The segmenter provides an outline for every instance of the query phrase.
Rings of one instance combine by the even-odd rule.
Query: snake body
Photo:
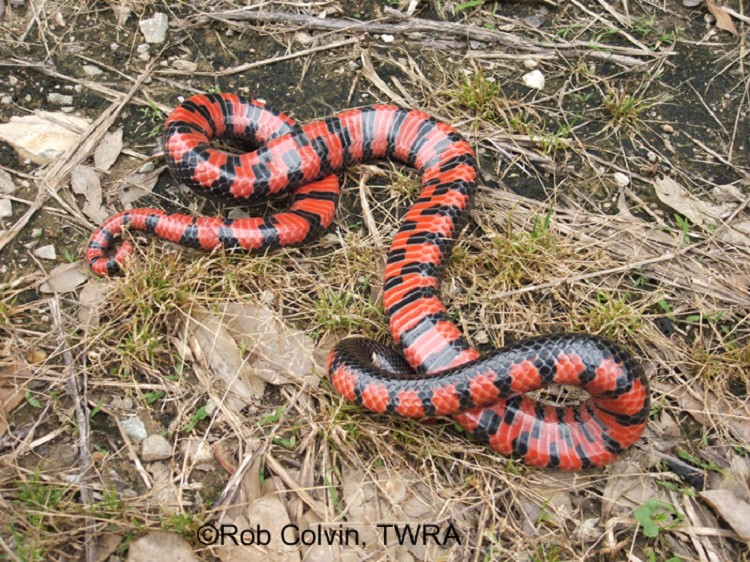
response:
[[[383,301],[392,336],[402,352],[363,338],[346,338],[335,347],[328,358],[328,376],[336,391],[370,411],[414,418],[450,416],[476,438],[505,455],[511,455],[531,465],[572,470],[605,465],[640,438],[649,415],[648,383],[640,364],[622,347],[594,335],[564,334],[531,338],[482,356],[469,344],[450,318],[439,294],[439,279],[468,212],[477,184],[477,165],[471,146],[449,125],[417,110],[382,105],[353,109],[302,126],[259,103],[228,94],[195,95],[175,109],[165,124],[164,143],[166,160],[176,178],[198,192],[221,198],[252,202],[289,191],[293,200],[290,210],[266,218],[227,220],[166,213],[156,209],[133,209],[111,217],[90,238],[86,258],[95,274],[116,274],[133,248],[124,243],[111,258],[106,253],[125,225],[153,233],[172,242],[194,247],[259,250],[274,246],[304,244],[324,231],[333,221],[339,190],[335,174],[353,163],[385,158],[399,161],[415,168],[421,177],[421,193],[403,219],[390,247],[385,272]],[[544,406],[525,394],[551,384],[576,385],[589,392],[590,399],[575,407]],[[239,138],[259,145],[259,149],[235,156],[211,147],[212,138]]]

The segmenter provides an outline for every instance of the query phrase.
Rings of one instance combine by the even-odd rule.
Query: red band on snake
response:
[[[355,162],[384,158],[400,161],[417,169],[423,190],[404,217],[392,243],[386,264],[383,299],[392,336],[402,353],[363,338],[346,338],[335,347],[328,359],[328,377],[338,393],[371,411],[415,418],[450,416],[479,440],[530,465],[572,470],[607,464],[641,437],[649,415],[648,382],[639,363],[622,347],[593,335],[565,334],[531,338],[480,357],[450,319],[439,294],[439,278],[466,217],[477,184],[477,164],[471,147],[452,127],[420,111],[382,105],[350,110],[302,126],[261,104],[229,94],[196,95],[178,107],[167,119],[164,135],[165,159],[177,179],[203,195],[253,202],[288,191],[294,200],[289,211],[261,219],[227,220],[166,213],[155,209],[133,209],[111,217],[91,236],[86,257],[93,271],[101,276],[117,273],[133,248],[124,244],[111,258],[105,255],[123,226],[151,232],[167,240],[192,247],[261,250],[269,247],[303,244],[322,233],[333,221],[339,190],[335,174]],[[576,385],[589,392],[590,399],[574,408],[541,405],[524,394],[553,384]],[[210,140],[231,137],[262,145],[254,152],[232,155],[211,147]]]

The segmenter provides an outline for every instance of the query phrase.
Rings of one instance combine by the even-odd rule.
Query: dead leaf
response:
[[[750,245],[750,221],[724,225],[721,219],[730,215],[735,207],[742,203],[736,200],[732,201],[728,200],[726,191],[714,193],[721,202],[717,204],[699,199],[690,194],[686,189],[671,178],[665,177],[657,179],[653,182],[656,194],[661,202],[688,218],[695,225],[712,230],[719,225],[726,226],[719,234],[719,238],[728,242]]]
[[[95,325],[99,323],[99,312],[102,306],[107,300],[107,295],[110,289],[107,284],[97,280],[90,279],[84,286],[79,295],[79,301],[78,318],[82,325],[86,327]]]
[[[729,32],[738,37],[738,32],[730,15],[721,7],[716,5],[710,0],[706,0],[707,8],[716,19],[716,27]]]
[[[191,546],[185,539],[174,533],[163,531],[155,531],[133,542],[130,546],[128,551],[127,562],[151,562],[155,560],[169,560],[173,562],[200,562],[200,559],[195,555]]]
[[[750,543],[750,504],[741,500],[731,491],[718,489],[720,490],[708,490],[700,492],[700,496],[709,503],[714,510],[727,522],[743,541]]]
[[[307,379],[311,382],[317,382],[316,378],[310,377],[313,367],[313,356],[315,345],[312,339],[305,333],[287,326],[273,311],[261,306],[239,303],[227,303],[222,314],[222,318],[230,334],[251,353],[250,361],[257,375],[268,383],[277,385],[295,381],[300,382]]]
[[[148,464],[147,469],[152,477],[152,487],[150,493],[160,509],[168,513],[177,513],[180,506],[180,502],[178,496],[178,491],[175,485],[171,471],[168,465],[163,462],[153,462]]]
[[[32,375],[31,370],[25,365],[19,362],[14,362],[0,373],[0,437],[4,435],[9,428],[7,417],[23,400],[25,387]]]
[[[118,548],[124,537],[122,535],[114,533],[100,534],[96,539],[96,555],[95,562],[105,562]]]
[[[49,272],[47,281],[40,286],[40,291],[44,293],[66,293],[72,291],[89,279],[83,270],[80,261],[73,263],[67,263],[59,265]]]
[[[71,186],[75,194],[83,195],[86,200],[83,206],[84,213],[94,222],[98,224],[102,222],[107,218],[109,214],[103,206],[103,193],[100,180],[98,175],[94,169],[83,165],[76,165],[71,172]]]
[[[221,561],[244,562],[254,562],[258,561],[273,562],[297,561],[301,560],[299,547],[282,543],[282,529],[292,523],[285,504],[275,495],[260,498],[246,505],[243,514],[233,519],[229,517],[224,519],[224,524],[234,524],[239,529],[264,529],[268,534],[263,538],[263,542],[269,541],[267,545],[260,545],[256,544],[245,546],[232,544],[227,541],[228,545],[214,549],[214,553]]]
[[[639,462],[635,462],[629,458],[622,458],[612,464],[609,471],[610,476],[603,492],[602,518],[606,520],[613,516],[628,515],[637,507],[644,504],[648,499],[660,496],[660,492],[653,484],[653,479],[645,478],[643,464]]]
[[[196,358],[204,358],[211,378],[211,387],[215,388],[217,382],[222,382],[217,399],[224,399],[224,389],[227,389],[225,402],[233,411],[238,412],[249,404],[253,404],[264,392],[266,383],[253,372],[243,355],[237,342],[233,339],[220,319],[212,315],[208,310],[195,307],[186,324],[186,331],[191,337],[191,350]]]
[[[94,157],[94,162],[97,169],[104,171],[108,171],[117,159],[123,148],[123,129],[120,127],[114,131],[106,133],[95,150]]]
[[[151,193],[157,182],[160,175],[166,169],[165,165],[150,172],[144,173],[134,173],[129,175],[122,179],[122,183],[119,198],[124,208],[128,209],[132,207],[132,204],[140,198]]]

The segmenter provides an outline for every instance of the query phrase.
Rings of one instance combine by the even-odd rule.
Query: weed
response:
[[[652,498],[643,505],[635,509],[634,514],[635,519],[639,522],[643,529],[644,535],[649,538],[657,538],[662,530],[677,528],[684,520],[684,515],[680,513],[670,504],[654,498]]]
[[[149,99],[148,102],[149,106],[140,108],[141,116],[151,128],[149,130],[146,134],[147,138],[153,138],[161,134],[165,117],[162,111],[158,108],[153,100]]]
[[[550,228],[551,210],[543,217],[537,216],[531,231],[514,231],[509,223],[506,233],[501,236],[495,236],[492,240],[494,250],[484,253],[482,260],[484,268],[494,275],[501,284],[506,287],[518,287],[533,279],[533,273],[556,256],[557,250],[556,242]]]
[[[617,341],[633,335],[642,327],[642,314],[628,303],[629,299],[627,294],[620,297],[610,294],[602,290],[596,290],[596,303],[588,308],[586,312],[588,327],[594,332]]]
[[[555,545],[547,546],[543,545],[539,545],[535,548],[535,552],[531,556],[531,560],[534,562],[559,562],[561,559],[561,550],[559,546]]]
[[[183,432],[188,433],[194,430],[197,425],[203,420],[209,416],[208,409],[207,405],[204,405],[191,415],[189,420],[187,424],[183,427]]]
[[[180,535],[187,540],[191,540],[195,538],[200,522],[196,514],[183,512],[179,513],[168,513],[162,521],[161,525],[164,530],[170,531]]]
[[[615,125],[636,128],[640,123],[640,115],[649,105],[647,101],[635,95],[630,94],[618,89],[613,89],[608,92],[605,97],[603,103],[604,107],[608,110],[612,117]]]
[[[498,116],[497,104],[497,99],[500,95],[500,91],[499,87],[494,80],[486,77],[481,69],[479,69],[471,75],[465,75],[460,86],[459,90],[450,92],[451,97],[457,101],[460,105],[472,111],[477,119],[486,119],[490,120]]]

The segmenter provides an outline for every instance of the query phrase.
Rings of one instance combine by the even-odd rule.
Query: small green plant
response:
[[[494,80],[486,77],[480,68],[475,73],[463,77],[462,82],[458,90],[451,92],[451,96],[462,106],[470,110],[475,114],[476,118],[489,119],[497,118],[498,114],[496,103],[500,93],[499,87]]]
[[[184,512],[180,513],[168,513],[161,523],[161,527],[165,530],[170,531],[180,535],[187,540],[193,540],[200,524],[200,522],[195,514]]]
[[[24,397],[27,403],[32,407],[36,409],[41,409],[42,405],[38,399],[33,395],[30,389],[27,386],[24,391]]]
[[[634,514],[635,518],[642,527],[644,535],[649,538],[654,538],[658,537],[661,531],[676,528],[683,522],[685,516],[680,513],[670,504],[654,498],[648,500],[645,504],[635,509]]]
[[[558,250],[554,236],[550,228],[551,209],[543,216],[537,216],[530,231],[512,229],[510,223],[505,234],[496,236],[492,240],[494,250],[483,253],[482,264],[492,274],[505,286],[512,287],[523,285],[532,278],[534,272],[556,255]]]
[[[645,100],[635,95],[632,95],[621,90],[611,90],[606,95],[603,102],[604,107],[608,110],[612,117],[615,125],[634,127],[638,126],[640,122],[640,115],[649,105]]]
[[[43,481],[40,475],[37,471],[27,479],[22,481],[16,481],[18,492],[16,502],[28,508],[25,512],[25,518],[32,526],[38,529],[43,529],[49,524],[52,513],[56,511],[66,496],[67,488]]]
[[[469,0],[458,5],[454,9],[454,14],[458,14],[466,10],[479,6],[483,4],[485,0]]]
[[[655,19],[656,18],[652,17],[647,19],[636,19],[632,21],[631,27],[632,31],[641,35],[641,37],[645,37],[651,33],[654,27]]]
[[[685,245],[691,245],[692,241],[689,234],[690,226],[690,220],[678,214],[674,214],[674,218],[682,233],[682,238]]]
[[[205,406],[200,407],[196,412],[192,414],[187,424],[183,428],[183,432],[188,433],[194,430],[198,424],[209,416],[206,404]]]
[[[587,309],[588,324],[592,330],[612,339],[619,340],[631,335],[638,331],[642,324],[642,316],[634,307],[629,304],[627,295],[619,297],[597,289],[596,303]]]
[[[147,135],[148,138],[153,138],[159,135],[162,131],[164,115],[153,100],[149,99],[148,102],[148,106],[140,108],[141,115],[146,122],[151,125]]]
[[[158,391],[154,391],[146,393],[143,396],[145,402],[150,405],[162,398],[165,394],[166,391],[160,390]]]
[[[556,545],[547,546],[545,545],[539,545],[535,548],[535,552],[531,556],[531,560],[534,562],[559,562],[561,559],[561,548]]]

